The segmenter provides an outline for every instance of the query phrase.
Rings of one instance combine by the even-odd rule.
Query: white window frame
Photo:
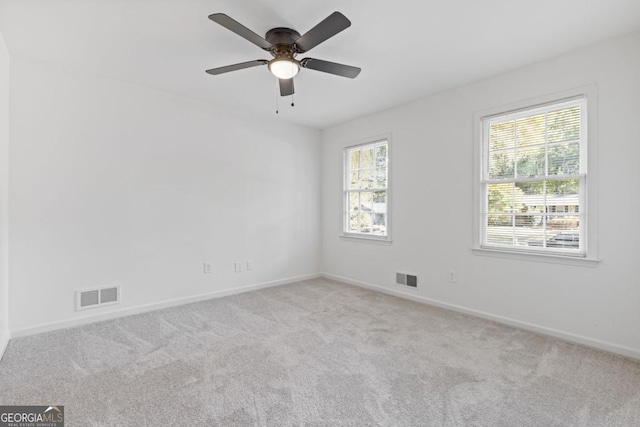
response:
[[[342,229],[340,236],[347,240],[366,242],[389,244],[391,243],[391,163],[391,134],[386,134],[362,140],[351,144],[343,148],[343,176],[341,225]],[[350,192],[348,185],[350,179],[349,175],[349,158],[348,154],[350,150],[363,148],[369,146],[374,146],[386,143],[387,149],[387,175],[386,200],[386,210],[385,214],[386,222],[386,236],[363,233],[357,233],[348,231],[348,221],[349,209],[348,196]]]
[[[594,267],[598,264],[597,251],[597,195],[596,90],[594,85],[567,91],[477,112],[474,116],[474,201],[473,252],[478,255],[587,266]],[[492,118],[500,116],[511,116],[536,114],[534,110],[577,100],[584,99],[582,129],[585,135],[585,140],[581,147],[581,169],[580,214],[583,219],[580,225],[580,236],[583,247],[579,254],[575,254],[550,250],[544,250],[492,245],[483,244],[486,227],[483,213],[486,208],[486,201],[484,169],[488,153],[486,142],[486,123]]]

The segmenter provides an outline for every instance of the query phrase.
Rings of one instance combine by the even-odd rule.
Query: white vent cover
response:
[[[417,276],[404,273],[398,273],[400,272],[396,273],[396,282],[397,284],[411,287],[416,287],[417,289]]]
[[[90,306],[99,304],[99,290],[94,290],[90,291],[80,292],[80,302],[79,307],[82,308]]]
[[[118,287],[113,287],[109,288],[105,288],[100,290],[100,302],[101,304],[112,303],[118,302]]]
[[[119,303],[120,297],[120,289],[119,285],[100,288],[98,288],[76,291],[76,310],[82,310],[90,308],[95,308],[107,305],[110,305]]]

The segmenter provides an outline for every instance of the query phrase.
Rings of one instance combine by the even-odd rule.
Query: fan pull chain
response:
[[[276,114],[279,114],[278,101],[279,94],[278,92],[279,88],[279,84],[277,87],[276,94]]]
[[[292,94],[291,97],[291,102],[292,100],[291,104],[291,107],[294,107],[294,94]]]

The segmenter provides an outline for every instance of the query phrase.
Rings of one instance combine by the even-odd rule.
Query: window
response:
[[[516,111],[482,118],[482,145],[480,191],[480,246],[483,248],[586,257],[586,205],[587,153],[586,100],[584,96]]]
[[[366,237],[385,240],[388,238],[389,195],[388,178],[388,140],[384,139],[370,143],[346,148],[344,154],[344,201],[343,232],[354,237]]]

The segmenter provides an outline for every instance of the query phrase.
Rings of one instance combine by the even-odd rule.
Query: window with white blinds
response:
[[[345,235],[351,235],[355,237],[366,237],[383,240],[388,238],[389,195],[388,176],[388,140],[384,139],[370,143],[346,148],[344,152],[344,190],[343,231]]]
[[[581,97],[482,118],[482,149],[480,191],[481,247],[538,253],[541,252],[562,255],[586,256],[585,225],[586,214],[587,152],[586,99]]]

